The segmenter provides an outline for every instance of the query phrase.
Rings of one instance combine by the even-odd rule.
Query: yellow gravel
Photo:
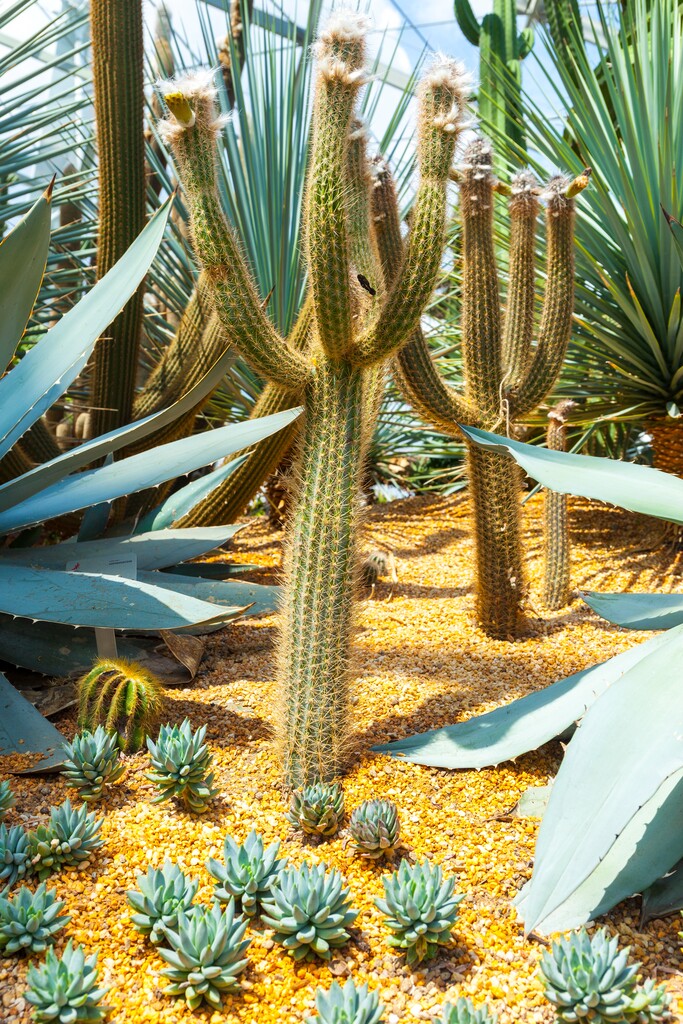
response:
[[[168,693],[168,719],[177,722],[188,714],[195,726],[206,722],[222,797],[206,815],[195,819],[170,804],[152,806],[144,754],[127,758],[128,771],[103,804],[105,846],[88,872],[55,875],[50,881],[74,919],[59,936],[58,951],[70,936],[98,953],[114,1021],[121,1024],[203,1022],[214,1024],[299,1024],[312,1011],[315,988],[348,975],[379,990],[387,1024],[432,1020],[443,1002],[462,994],[491,1004],[503,1024],[554,1021],[535,974],[541,946],[525,939],[510,900],[530,874],[537,823],[530,820],[498,821],[529,785],[544,784],[557,768],[561,751],[558,742],[490,771],[456,773],[423,768],[367,753],[371,744],[459,720],[491,708],[630,647],[642,637],[600,622],[578,599],[565,611],[543,616],[534,605],[541,592],[540,496],[525,507],[525,541],[532,583],[529,611],[532,635],[514,643],[491,641],[472,623],[472,538],[467,499],[417,498],[373,509],[366,524],[367,544],[393,552],[399,582],[381,582],[362,606],[357,647],[358,678],[353,699],[359,758],[345,781],[347,812],[367,797],[390,797],[399,805],[407,855],[432,858],[457,878],[457,889],[464,893],[452,946],[423,968],[411,972],[391,950],[373,898],[381,893],[384,865],[357,858],[339,836],[316,845],[302,839],[284,820],[285,805],[270,744],[271,712],[274,701],[273,617],[247,620],[208,638],[207,654],[194,687]],[[170,857],[201,881],[198,899],[209,902],[213,886],[203,863],[208,856],[220,857],[226,831],[242,841],[254,826],[268,842],[278,837],[291,861],[324,861],[343,870],[360,913],[349,944],[328,964],[294,965],[260,924],[250,925],[249,963],[240,995],[226,998],[222,1013],[207,1008],[191,1013],[179,999],[164,996],[160,957],[129,925],[125,891],[135,885],[135,874]],[[680,590],[680,572],[664,547],[646,550],[658,527],[640,517],[574,502],[574,583],[587,589]],[[633,899],[608,916],[608,924],[644,963],[644,972],[665,981],[683,1010],[683,964],[676,916],[639,928],[639,905]],[[69,794],[60,778],[14,779],[17,805],[7,816],[7,824],[34,825]],[[240,535],[230,558],[264,566],[253,578],[273,583],[280,560],[280,538],[259,519]],[[27,962],[12,957],[0,961],[0,1021],[23,1024],[31,1018],[23,996]],[[74,732],[73,716],[66,715],[57,723],[68,736]],[[13,766],[0,763],[0,777]]]

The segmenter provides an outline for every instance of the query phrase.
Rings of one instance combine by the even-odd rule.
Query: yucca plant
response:
[[[94,812],[89,812],[87,803],[83,803],[79,808],[73,808],[68,798],[60,806],[51,808],[48,825],[38,825],[36,829],[28,832],[28,854],[31,872],[36,874],[41,881],[62,868],[77,869],[87,867],[94,853],[104,844],[99,834],[103,823],[103,819],[97,819]]]
[[[134,752],[143,748],[147,736],[154,730],[163,707],[164,690],[160,681],[142,666],[123,659],[98,659],[90,671],[77,681],[78,725],[91,730],[103,727],[110,733],[115,733],[120,748],[125,752]]]
[[[680,221],[683,211],[679,171],[683,157],[683,79],[679,71],[683,58],[683,10],[677,0],[634,0],[629,4],[612,5],[600,0],[594,8],[594,30],[586,33],[590,47],[562,45],[582,34],[579,6],[566,4],[567,29],[549,42],[552,60],[538,66],[548,95],[565,115],[552,118],[531,94],[524,97],[529,146],[545,161],[577,172],[583,164],[593,167],[593,186],[585,193],[577,219],[577,278],[575,335],[561,381],[561,393],[572,398],[583,396],[589,401],[571,418],[575,423],[606,417],[644,425],[652,437],[655,466],[681,475],[683,388],[683,325],[679,297],[683,274],[662,208]],[[505,136],[495,136],[498,147],[507,147]]]
[[[540,971],[546,999],[555,1006],[558,1022],[574,1022],[585,1019],[601,1024],[617,1021],[652,1023],[672,1018],[668,1007],[671,1001],[663,984],[656,987],[650,982],[643,986],[639,985],[638,964],[628,964],[629,947],[619,951],[617,937],[612,937],[603,929],[590,936],[584,929],[555,941],[550,950],[543,953],[540,963]]]
[[[214,774],[208,770],[213,758],[205,741],[206,725],[199,727],[194,733],[190,722],[187,718],[179,725],[162,725],[156,743],[147,737],[147,745],[149,750],[152,770],[147,776],[157,787],[159,791],[153,802],[157,803],[173,798],[178,798],[188,811],[199,814],[205,812],[218,793],[218,789],[213,786]]]
[[[434,1021],[434,1024],[497,1024],[498,1017],[489,1010],[486,1005],[476,1008],[470,999],[466,997],[459,997],[454,1004],[448,1002],[444,1004],[441,1017]]]
[[[28,836],[24,829],[18,825],[8,828],[4,823],[0,823],[0,883],[9,888],[19,879],[29,876],[31,871]]]
[[[25,887],[20,888],[12,898],[0,896],[0,950],[6,954],[25,952],[35,954],[43,952],[55,942],[55,935],[72,919],[68,916],[60,914],[65,905],[63,901],[58,900],[54,891],[46,888],[45,883],[41,883],[34,892]]]
[[[302,829],[305,833],[322,837],[330,837],[338,831],[344,815],[344,793],[340,783],[316,783],[293,791],[290,800],[290,806],[286,816],[287,820],[296,827]]]
[[[2,780],[0,783],[0,822],[2,822],[7,812],[15,803],[15,798],[8,780]]]
[[[235,912],[235,901],[231,900],[223,909],[216,902],[209,907],[195,906],[190,912],[180,912],[175,929],[167,928],[164,936],[169,946],[160,947],[158,952],[168,965],[161,973],[172,982],[166,990],[168,994],[184,996],[189,1009],[196,1009],[204,1001],[217,1010],[222,1010],[223,995],[238,992],[240,988],[238,977],[247,967],[247,959],[243,956],[251,941],[244,938],[248,921]]]
[[[270,896],[262,902],[262,921],[273,928],[275,941],[282,945],[296,961],[318,957],[327,960],[331,959],[333,949],[343,946],[350,939],[346,927],[352,924],[358,912],[352,909],[349,891],[339,871],[335,869],[328,870],[325,864],[309,865],[305,863],[299,867],[290,867],[283,870],[272,885]]]
[[[223,864],[211,857],[206,862],[206,868],[215,881],[214,896],[220,903],[227,903],[234,897],[239,903],[244,914],[248,917],[252,917],[259,913],[263,900],[269,897],[271,888],[277,877],[287,864],[286,858],[279,857],[280,841],[275,841],[265,850],[262,838],[253,830],[243,844],[236,843],[230,836],[226,836],[224,842],[224,859]]]
[[[138,932],[147,937],[156,945],[164,941],[167,927],[173,929],[177,927],[179,913],[189,913],[198,889],[198,881],[188,878],[176,864],[166,860],[161,869],[150,867],[144,875],[140,873],[136,877],[138,889],[126,891],[127,902],[135,912],[131,916],[131,921]]]
[[[349,978],[342,988],[335,980],[327,991],[318,988],[315,998],[317,1014],[306,1019],[307,1024],[381,1024],[383,1010],[379,1002],[378,993],[369,991],[367,983],[357,987],[353,979]]]
[[[352,812],[349,824],[349,832],[356,849],[364,856],[375,859],[384,855],[391,856],[398,843],[400,835],[400,822],[396,805],[392,800],[373,799],[365,801]]]
[[[106,1018],[110,1007],[99,1005],[109,989],[97,986],[98,972],[96,965],[97,953],[87,958],[82,947],[69,940],[61,957],[57,957],[53,949],[48,949],[44,963],[39,965],[31,964],[28,969],[25,998],[34,1008],[32,1012],[36,1024],[79,1024],[83,1022],[97,1022]]]
[[[387,928],[393,933],[388,940],[390,945],[404,951],[409,965],[417,964],[436,955],[439,946],[450,945],[452,937],[451,933],[458,913],[458,905],[464,897],[455,894],[455,878],[444,879],[441,867],[426,860],[411,866],[407,860],[402,861],[397,871],[382,878],[385,896],[374,901],[384,916]]]
[[[98,726],[95,732],[85,731],[76,735],[71,743],[63,744],[65,759],[61,773],[70,787],[78,789],[80,798],[87,802],[95,802],[102,798],[106,786],[118,780],[125,770],[121,761],[117,735],[106,731],[102,726]]]

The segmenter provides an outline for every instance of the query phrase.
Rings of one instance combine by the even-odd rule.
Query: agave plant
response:
[[[124,772],[124,766],[120,759],[120,752],[116,734],[107,732],[102,726],[98,726],[94,733],[87,730],[76,735],[71,743],[63,744],[65,759],[62,774],[68,785],[79,790],[80,797],[87,802],[98,801],[103,795],[105,786],[118,780]]]
[[[230,902],[233,897],[239,901],[243,913],[248,917],[253,917],[258,913],[263,900],[269,896],[271,887],[279,874],[287,864],[286,858],[279,858],[280,841],[274,841],[265,851],[262,839],[253,829],[243,844],[238,844],[228,835],[224,841],[224,864],[210,857],[206,862],[207,869],[216,882],[214,893],[215,898],[222,903]]]
[[[0,536],[13,535],[35,525],[92,506],[103,509],[115,499],[196,468],[256,441],[292,421],[297,412],[287,412],[266,421],[252,421],[246,428],[231,426],[90,469],[83,468],[182,416],[225,371],[220,360],[179,403],[134,424],[112,431],[34,467],[22,447],[22,440],[83,370],[97,338],[142,279],[160,244],[170,207],[168,203],[154,216],[125,256],[71,309],[42,336],[0,381],[0,467],[5,466],[0,487]],[[163,530],[218,483],[202,481],[200,488],[173,497],[173,510],[166,504],[155,512],[153,528],[130,537],[98,537],[91,520],[80,541],[29,549],[20,546],[0,547],[0,650],[8,661],[49,670],[36,656],[30,628],[18,640],[11,615],[38,621],[39,628],[51,630],[48,640],[38,627],[36,636],[45,647],[58,646],[64,625],[152,630],[221,623],[235,617],[251,599],[250,589],[239,583],[209,582],[202,579],[153,571],[201,554],[228,539],[235,528],[196,532]],[[13,360],[43,276],[50,239],[50,188],[0,243],[0,362],[5,366]],[[136,555],[137,579],[119,577],[108,567],[121,556]]]
[[[585,1019],[600,1024],[608,1024],[615,1021],[654,1023],[672,1018],[668,1007],[672,999],[666,992],[664,985],[655,986],[651,981],[639,986],[638,968],[640,964],[628,964],[629,947],[619,951],[617,937],[610,938],[606,930],[599,930],[592,937],[583,929],[566,937],[562,937],[541,957],[540,970],[546,997],[555,1007],[558,1022],[574,1022]]]
[[[207,771],[213,758],[205,741],[206,726],[201,726],[194,733],[187,717],[179,726],[162,725],[156,744],[149,736],[146,743],[150,752],[152,770],[147,776],[157,787],[159,791],[153,802],[157,803],[177,797],[191,813],[204,813],[219,791],[213,785],[213,774]]]
[[[97,987],[98,971],[96,965],[97,953],[87,958],[82,947],[69,941],[60,959],[52,949],[48,949],[45,961],[39,965],[31,964],[28,969],[26,999],[33,1007],[33,1019],[39,1024],[77,1024],[81,1022],[98,1022],[107,1016],[109,1008],[100,1004],[108,989],[104,987]]]
[[[452,932],[462,895],[454,895],[455,879],[444,880],[441,867],[425,860],[412,866],[404,859],[396,872],[382,878],[385,894],[384,899],[376,899],[375,903],[385,916],[386,927],[393,933],[389,940],[390,945],[406,952],[407,964],[413,965],[435,956],[439,946],[450,944]]]
[[[367,984],[357,986],[350,977],[342,988],[335,980],[327,991],[320,989],[316,992],[315,1002],[317,1012],[315,1016],[306,1018],[306,1024],[382,1024],[382,1008],[379,1003],[378,993],[369,991]]]
[[[129,904],[135,913],[131,915],[131,920],[136,929],[143,935],[148,937],[153,944],[157,945],[165,940],[166,930],[177,928],[179,913],[189,913],[198,888],[198,881],[188,878],[176,864],[166,860],[161,869],[149,868],[146,874],[138,874],[136,878],[138,889],[127,891],[126,896]]]
[[[675,667],[683,654],[683,594],[583,594],[589,607],[612,623],[630,629],[667,631],[613,658],[477,718],[374,748],[421,764],[460,769],[495,765],[534,749],[569,729],[579,718],[583,721],[568,745],[550,793],[537,840],[532,878],[515,901],[527,929],[547,933],[568,930],[595,918],[638,891],[648,903],[654,883],[660,914],[682,908],[681,873],[671,870],[683,857],[683,840],[670,823],[683,813],[683,760],[679,724],[683,717],[683,694]],[[676,523],[683,524],[683,481],[646,466],[538,448],[473,428],[463,428],[471,440],[491,453],[510,454],[532,479],[555,491],[593,499]]]
[[[289,867],[282,871],[272,886],[270,897],[263,901],[262,921],[273,928],[275,941],[282,945],[296,961],[318,956],[325,960],[331,959],[333,949],[343,946],[350,938],[345,926],[352,924],[358,912],[352,909],[348,890],[340,873],[335,868],[328,871],[325,864],[309,865],[305,863],[300,867]]]
[[[72,919],[68,916],[60,914],[66,904],[58,900],[54,891],[49,889],[42,882],[34,892],[25,887],[20,888],[12,899],[0,895],[0,949],[6,954],[21,952],[41,953],[54,943],[56,934]]]
[[[291,796],[290,807],[286,815],[288,821],[308,834],[329,837],[337,832],[344,815],[344,794],[341,784],[315,783],[293,791]]]
[[[190,1009],[196,1009],[204,1001],[217,1010],[222,1009],[223,995],[239,991],[238,975],[243,972],[247,964],[244,954],[251,940],[244,939],[247,921],[235,912],[235,903],[232,899],[223,909],[216,903],[209,907],[197,906],[188,913],[180,912],[175,930],[168,928],[165,935],[168,946],[159,948],[159,954],[169,965],[160,972],[172,981],[166,991],[173,995],[182,995]]]

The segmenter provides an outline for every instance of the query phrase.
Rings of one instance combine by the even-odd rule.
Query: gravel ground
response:
[[[273,676],[274,618],[252,619],[209,637],[206,657],[194,688],[169,692],[167,719],[206,723],[222,797],[206,815],[195,819],[171,805],[153,806],[144,755],[127,758],[127,772],[103,804],[105,845],[88,873],[55,875],[50,881],[73,918],[56,943],[60,951],[69,936],[98,952],[114,1022],[176,1024],[189,1021],[299,1024],[312,1009],[316,986],[349,975],[380,990],[387,1024],[432,1020],[445,1000],[468,994],[478,1003],[488,1001],[502,1024],[554,1021],[535,974],[541,944],[525,939],[510,900],[530,874],[537,821],[500,820],[529,785],[542,785],[556,772],[561,751],[558,742],[490,771],[454,773],[424,768],[367,753],[371,744],[468,718],[626,649],[643,637],[602,623],[577,600],[563,612],[542,616],[537,607],[542,572],[539,496],[525,507],[526,542],[532,586],[529,605],[530,636],[514,643],[491,641],[472,623],[472,539],[467,499],[416,498],[373,509],[366,524],[367,546],[393,552],[399,581],[382,583],[362,603],[357,644],[357,681],[353,698],[358,757],[345,782],[347,812],[368,797],[390,797],[399,805],[406,855],[434,858],[464,894],[451,947],[422,969],[411,971],[388,948],[380,914],[373,904],[385,866],[356,858],[340,836],[316,846],[302,839],[283,818],[285,804],[270,743]],[[158,955],[129,925],[125,891],[135,885],[135,874],[170,857],[201,882],[197,899],[208,902],[213,888],[203,864],[207,856],[220,857],[226,831],[242,841],[254,826],[268,842],[280,837],[283,851],[294,862],[323,861],[344,871],[359,915],[350,942],[330,964],[293,964],[260,924],[250,925],[251,942],[242,995],[226,998],[222,1013],[207,1008],[191,1013],[180,1000],[164,995]],[[573,503],[574,583],[587,589],[677,590],[681,579],[668,549],[645,550],[659,527],[637,516]],[[683,1010],[683,964],[676,916],[639,928],[639,905],[632,899],[606,920],[644,965],[644,972],[665,981]],[[69,794],[60,778],[14,780],[17,803],[6,823],[34,825]],[[264,567],[251,578],[273,583],[280,560],[280,536],[256,519],[240,536],[230,557]],[[31,1019],[23,996],[27,962],[13,958],[0,960],[0,1021],[21,1024]],[[65,714],[57,724],[71,736],[73,717]],[[0,763],[0,776],[12,766]]]

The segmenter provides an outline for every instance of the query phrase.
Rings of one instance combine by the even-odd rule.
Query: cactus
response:
[[[363,856],[376,859],[384,855],[391,856],[398,843],[400,832],[400,823],[396,804],[390,800],[371,799],[365,801],[353,811],[349,825],[349,832],[356,848]]]
[[[403,860],[398,870],[382,878],[385,894],[384,899],[375,899],[375,903],[385,916],[386,926],[394,933],[389,940],[389,944],[406,952],[407,964],[414,965],[437,954],[438,946],[450,944],[452,930],[463,895],[454,896],[455,880],[451,878],[444,881],[441,868],[425,859],[411,867],[407,861]]]
[[[8,780],[4,780],[0,782],[0,822],[2,822],[7,812],[15,803],[15,798]]]
[[[187,717],[180,726],[161,726],[157,743],[148,738],[147,745],[150,752],[152,771],[146,777],[159,788],[159,793],[153,802],[157,803],[173,798],[179,798],[187,810],[197,814],[204,813],[219,791],[213,787],[213,773],[207,773],[212,757],[205,742],[206,725],[193,732]]]
[[[136,878],[138,889],[127,891],[126,896],[129,904],[135,913],[131,915],[131,920],[137,931],[146,936],[156,945],[164,941],[167,927],[173,929],[177,927],[179,914],[189,912],[198,888],[198,882],[192,879],[188,879],[178,866],[166,859],[162,869],[148,868],[146,875],[138,874]]]
[[[5,955],[20,952],[41,953],[54,943],[56,933],[72,919],[68,916],[60,915],[65,903],[57,899],[53,890],[48,890],[43,882],[37,888],[34,894],[26,887],[20,888],[12,899],[0,895],[0,949]]]
[[[479,118],[488,130],[492,130],[495,137],[506,137],[523,155],[525,144],[521,91],[522,77],[521,63],[533,47],[533,30],[529,27],[517,33],[517,0],[494,0],[492,12],[484,16],[479,24],[468,0],[455,0],[454,5],[456,19],[461,30],[471,44],[480,48],[478,107]]]
[[[68,785],[78,789],[81,799],[87,802],[98,801],[103,795],[105,786],[119,779],[124,771],[124,766],[120,760],[120,753],[116,734],[107,732],[102,726],[98,726],[94,733],[87,730],[75,736],[73,742],[61,745],[65,755],[64,766],[61,773]]]
[[[350,938],[345,926],[352,924],[358,913],[350,907],[349,891],[339,871],[333,869],[328,872],[325,864],[308,865],[304,863],[301,867],[290,867],[281,872],[271,889],[270,897],[263,901],[262,921],[274,929],[274,939],[285,948],[295,961],[314,958],[316,955],[325,960],[331,960],[331,950],[343,946]]]
[[[98,970],[96,966],[97,954],[86,957],[81,946],[74,945],[70,939],[60,959],[51,948],[47,950],[45,961],[39,965],[31,964],[28,969],[27,978],[28,987],[24,998],[33,1005],[33,1019],[38,1024],[74,1024],[97,1022],[105,1019],[110,1008],[99,1005],[108,988],[97,988]]]
[[[8,829],[5,824],[0,823],[0,882],[8,889],[12,887],[16,881],[31,874],[28,834],[18,825]]]
[[[39,825],[35,830],[28,833],[28,856],[32,871],[42,881],[60,868],[77,869],[87,866],[91,859],[93,853],[103,845],[103,840],[98,836],[104,820],[95,818],[94,813],[89,813],[85,802],[77,809],[72,807],[71,802],[67,799],[58,807],[51,807],[49,825]]]
[[[600,929],[592,938],[584,928],[554,942],[550,950],[544,952],[539,965],[546,999],[554,1005],[558,1022],[572,1022],[585,1019],[600,1024],[616,1021],[643,1024],[670,1019],[671,1015],[667,1008],[671,1000],[663,985],[655,987],[651,980],[639,986],[638,970],[639,964],[628,965],[629,947],[619,951],[617,937],[610,938],[606,929]]]
[[[588,171],[572,182],[558,176],[545,187],[546,210],[547,278],[537,343],[533,346],[535,302],[534,281],[534,250],[539,190],[532,175],[524,171],[514,177],[510,188],[511,254],[506,313],[502,322],[493,238],[493,194],[501,188],[492,174],[492,153],[488,142],[477,138],[468,146],[462,171],[458,174],[463,235],[462,310],[462,351],[465,383],[464,394],[447,385],[439,375],[419,329],[394,360],[395,379],[409,402],[439,429],[458,436],[457,422],[493,429],[525,415],[543,401],[558,377],[570,335],[574,292],[573,263],[574,197],[588,184]],[[525,589],[520,535],[519,488],[516,468],[490,453],[468,445],[468,475],[475,525],[478,624],[492,637],[503,639],[517,635],[523,625],[521,607]],[[403,250],[395,189],[389,175],[381,169],[372,198],[379,248],[390,279],[400,271]]]
[[[145,177],[143,120],[144,100],[143,77],[143,24],[141,0],[91,0],[90,12],[99,177],[99,224],[97,254],[97,272],[100,279],[126,251],[145,226]],[[92,361],[92,435],[97,436],[131,421],[142,317],[142,286],[99,340]]]
[[[230,836],[226,836],[224,843],[224,865],[210,857],[206,862],[206,868],[216,882],[214,897],[221,903],[228,903],[233,897],[239,901],[243,913],[248,917],[254,917],[259,911],[262,903],[270,894],[270,889],[277,876],[286,867],[287,859],[278,857],[280,844],[277,840],[264,850],[263,840],[252,830],[244,844],[238,845]]]
[[[544,569],[543,604],[550,610],[557,610],[563,607],[569,602],[570,592],[570,541],[568,521],[567,495],[546,489],[544,496]],[[560,402],[548,413],[547,446],[550,450],[566,451],[566,418],[576,406],[576,402],[569,399]]]
[[[459,997],[455,1004],[448,1003],[444,1004],[441,1018],[435,1021],[434,1024],[497,1024],[498,1016],[490,1012],[486,1006],[475,1008],[471,1000],[465,997]]]
[[[344,815],[344,794],[341,784],[316,783],[296,790],[291,795],[290,808],[286,815],[288,821],[308,834],[326,837],[334,835],[338,830]]]
[[[282,700],[278,731],[285,778],[293,788],[338,777],[348,759],[350,649],[356,576],[356,528],[363,461],[372,429],[382,365],[412,334],[435,285],[443,253],[448,173],[461,125],[464,102],[461,67],[443,58],[437,59],[421,83],[418,151],[421,174],[406,254],[392,287],[385,288],[369,213],[371,185],[363,132],[352,122],[365,68],[364,20],[358,15],[342,12],[334,15],[318,40],[311,147],[304,213],[308,278],[310,283],[314,337],[305,351],[299,351],[276,331],[258,294],[234,233],[221,209],[216,179],[216,138],[220,127],[210,75],[196,76],[168,84],[162,91],[171,115],[160,127],[172,150],[188,198],[195,252],[212,281],[216,312],[236,347],[266,381],[283,389],[307,409],[296,457],[297,493],[287,541],[286,589],[280,637],[279,677]],[[371,282],[372,295],[360,286],[358,275]]]
[[[315,1000],[317,1015],[306,1019],[306,1024],[382,1024],[382,1010],[377,993],[369,991],[366,983],[358,988],[350,977],[342,988],[336,980],[325,993],[321,988],[317,990]]]
[[[148,670],[133,662],[120,659],[101,659],[77,682],[78,712],[78,726],[92,731],[101,725],[109,732],[116,732],[120,749],[126,752],[133,752],[142,748],[148,735],[154,730],[163,707],[163,686]]]
[[[217,1010],[222,1009],[222,995],[236,993],[240,987],[237,977],[246,967],[248,961],[242,956],[250,943],[244,939],[247,923],[243,916],[235,915],[235,901],[231,899],[224,909],[214,903],[211,907],[196,906],[188,913],[181,912],[175,929],[166,929],[165,937],[170,947],[159,947],[158,953],[170,965],[160,972],[172,982],[165,991],[172,995],[183,995],[189,1008],[194,1010],[204,1001]]]

